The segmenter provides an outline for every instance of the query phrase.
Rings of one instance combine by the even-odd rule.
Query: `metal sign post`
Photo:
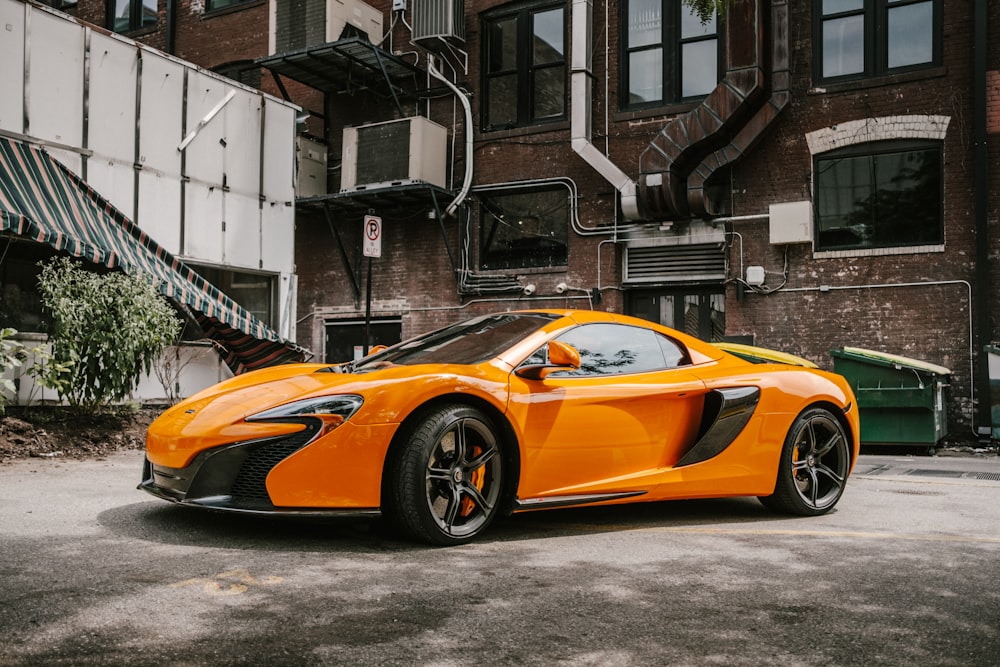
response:
[[[381,256],[382,231],[382,221],[380,217],[369,214],[364,217],[363,238],[363,255],[368,258],[367,266],[366,304],[363,355],[367,356],[370,349],[370,333],[372,286],[372,259]]]

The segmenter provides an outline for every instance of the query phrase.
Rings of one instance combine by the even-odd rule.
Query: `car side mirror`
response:
[[[547,350],[548,363],[520,367],[515,372],[520,377],[532,380],[543,380],[551,373],[558,370],[579,370],[581,362],[579,352],[572,346],[557,340],[548,342]]]

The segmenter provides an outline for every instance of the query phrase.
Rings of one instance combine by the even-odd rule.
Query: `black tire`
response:
[[[406,435],[405,440],[390,464],[387,490],[388,512],[394,524],[411,537],[435,545],[456,545],[471,541],[486,529],[498,513],[501,499],[504,473],[502,443],[493,424],[481,411],[468,406],[452,405],[428,413]]]
[[[850,467],[851,450],[846,432],[839,420],[826,408],[809,408],[795,419],[785,439],[778,468],[776,488],[773,495],[758,498],[768,508],[775,511],[803,516],[815,516],[827,513],[837,504],[843,492]]]

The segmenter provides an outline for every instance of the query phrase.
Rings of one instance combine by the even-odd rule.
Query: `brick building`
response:
[[[516,0],[512,2],[436,0],[248,0],[78,0],[65,10],[294,101],[304,109],[297,209],[298,342],[326,361],[342,361],[360,347],[370,298],[370,342],[391,342],[482,311],[528,307],[594,307],[651,318],[706,338],[732,338],[797,354],[830,369],[830,350],[851,345],[905,355],[951,368],[948,412],[955,432],[981,432],[990,425],[990,389],[984,346],[996,338],[998,211],[994,198],[1000,119],[1000,52],[991,47],[1000,31],[1000,5],[982,0],[733,0],[725,16],[702,23],[676,0]],[[369,262],[362,252],[364,215],[381,217],[381,256]]]

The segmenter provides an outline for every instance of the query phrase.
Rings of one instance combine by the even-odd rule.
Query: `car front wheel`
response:
[[[850,448],[846,432],[842,425],[830,411],[824,408],[811,408],[799,415],[792,425],[786,437],[780,459],[775,490],[771,496],[760,497],[760,501],[768,508],[776,511],[806,516],[815,516],[829,512],[836,504],[842,495],[850,467]]]
[[[388,490],[391,514],[397,525],[411,537],[436,545],[454,545],[468,542],[484,531],[498,512],[504,471],[500,440],[492,423],[481,411],[471,407],[454,405],[439,409],[427,415],[409,431],[391,466]]]

